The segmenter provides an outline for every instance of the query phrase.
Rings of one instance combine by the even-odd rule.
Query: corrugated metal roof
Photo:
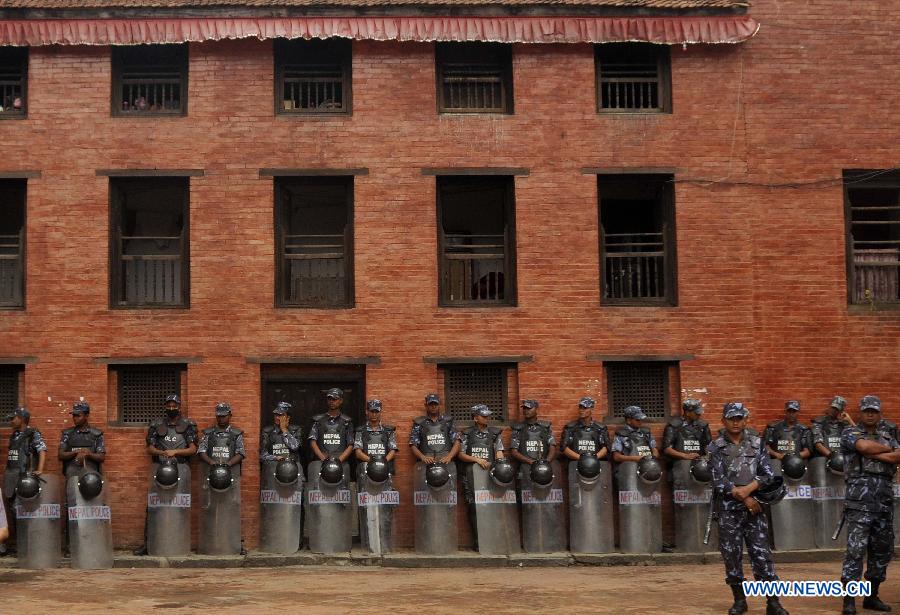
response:
[[[0,9],[83,9],[91,10],[114,9],[193,8],[249,8],[330,7],[351,8],[355,7],[426,6],[450,7],[454,6],[483,7],[498,6],[607,7],[649,9],[723,9],[746,8],[750,3],[746,0],[327,0],[114,0],[0,0]]]

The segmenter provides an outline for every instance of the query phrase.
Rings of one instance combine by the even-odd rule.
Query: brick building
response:
[[[459,419],[474,402],[485,402],[515,421],[521,397],[537,398],[558,432],[585,393],[599,400],[596,414],[614,424],[624,405],[639,402],[661,423],[685,395],[702,397],[713,423],[724,400],[745,399],[758,426],[779,415],[785,399],[801,399],[803,422],[820,413],[832,395],[881,394],[890,418],[900,418],[900,260],[900,145],[891,102],[900,98],[900,42],[889,34],[897,12],[877,0],[807,2],[719,0],[487,0],[483,2],[397,1],[222,0],[5,0],[0,3],[0,245],[0,405],[27,404],[51,449],[49,469],[73,400],[91,402],[93,423],[106,431],[116,545],[140,543],[149,459],[143,445],[146,421],[160,412],[164,393],[180,391],[190,418],[207,427],[216,401],[228,401],[252,445],[278,399],[290,399],[302,420],[322,407],[321,390],[337,384],[348,392],[347,412],[359,420],[364,398],[380,398],[403,443],[398,469],[401,545],[412,545],[411,460],[404,444],[425,393],[436,390]],[[258,468],[254,449],[244,465],[244,532],[250,547],[256,543]]]

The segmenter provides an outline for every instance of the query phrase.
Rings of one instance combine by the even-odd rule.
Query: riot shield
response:
[[[699,552],[714,551],[718,550],[717,533],[717,524],[712,523],[709,544],[704,545],[703,540],[712,492],[710,484],[697,481],[691,473],[691,460],[678,460],[672,465],[675,536],[676,549],[680,552]]]
[[[113,550],[111,520],[111,510],[108,504],[108,486],[105,484],[99,495],[89,499],[85,499],[78,486],[79,479],[84,470],[79,468],[79,472],[73,472],[66,481],[68,533],[71,567],[75,569],[104,569],[113,567]]]
[[[41,481],[41,489],[39,494],[27,501],[17,497],[15,501],[18,559],[19,568],[42,569],[58,567],[61,559],[61,531],[60,476],[44,474],[39,477]]]
[[[553,469],[553,480],[549,485],[543,486],[534,483],[531,478],[529,465],[522,464],[519,469],[519,480],[522,526],[522,536],[524,551],[528,553],[553,553],[565,551],[566,545],[562,475],[559,463],[555,461],[550,463]]]
[[[599,474],[590,480],[580,476],[577,471],[578,463],[573,461],[568,464],[569,495],[570,545],[571,551],[577,553],[609,553],[615,550],[615,531],[613,519],[613,502],[612,473],[610,463],[601,460]]]
[[[484,555],[507,555],[522,552],[519,528],[515,487],[501,487],[493,481],[488,470],[475,463],[469,463],[467,469],[469,481],[474,493],[479,552]]]
[[[366,472],[367,464],[360,462],[357,466],[358,507],[360,539],[362,546],[366,551],[375,555],[382,555],[393,551],[394,521],[395,517],[394,511],[400,502],[399,492],[393,489],[393,476],[383,483],[379,484],[369,481]]]
[[[156,484],[155,477],[159,463],[154,463],[151,467],[149,481],[147,527],[147,551],[150,556],[167,557],[184,556],[190,553],[191,530],[190,525],[191,491],[191,471],[188,463],[177,463],[178,481],[172,488],[164,489]]]
[[[350,551],[352,539],[350,473],[349,464],[344,463],[343,480],[338,486],[330,486],[320,480],[321,462],[317,460],[309,463],[306,497],[307,523],[309,530],[309,542],[311,551],[323,554],[331,554],[346,553]]]
[[[239,555],[241,550],[241,528],[240,465],[232,467],[232,484],[227,489],[220,491],[211,488],[207,479],[211,465],[201,463],[201,476],[199,488],[200,506],[198,544],[198,553],[205,555]]]
[[[620,550],[625,553],[659,553],[662,548],[662,540],[660,483],[648,484],[638,476],[638,463],[631,461],[621,463],[616,471],[618,490],[619,516],[619,540]]]
[[[260,500],[260,535],[259,550],[263,552],[289,555],[297,552],[300,547],[302,532],[302,508],[304,480],[302,467],[299,468],[299,476],[294,484],[282,485],[275,478],[275,469],[278,462],[272,461],[262,465]]]
[[[448,555],[458,552],[458,528],[456,516],[457,498],[457,471],[456,464],[452,462],[446,466],[450,476],[449,482],[439,488],[434,488],[427,484],[425,477],[426,465],[418,461],[414,468],[414,490],[413,497],[415,521],[415,553],[427,555]]]
[[[808,461],[807,475],[810,481],[813,513],[814,543],[817,548],[845,548],[847,537],[846,528],[841,532],[837,540],[831,540],[832,536],[840,521],[843,511],[845,491],[845,484],[844,477],[829,470],[827,466],[827,458],[819,456],[813,458]],[[800,521],[808,524],[807,518]],[[778,538],[776,534],[776,545]]]
[[[793,479],[782,474],[781,460],[771,459],[771,465],[775,475],[783,477],[787,493],[783,500],[775,504],[771,508],[772,530],[775,548],[779,550],[798,550],[815,548],[815,529],[814,524],[809,522],[814,515],[814,507],[812,497],[812,489],[809,483],[810,473],[808,467],[804,476],[799,479]]]

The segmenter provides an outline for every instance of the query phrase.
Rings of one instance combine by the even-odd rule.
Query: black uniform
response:
[[[59,447],[60,452],[78,452],[83,450],[97,454],[106,452],[102,430],[89,426],[82,429],[74,426],[62,431]],[[73,460],[63,461],[63,470],[66,477],[77,475],[82,467]],[[98,463],[85,459],[85,468],[96,471],[101,471]]]
[[[616,431],[616,436],[613,442],[612,450],[627,456],[635,456],[648,457],[652,455],[652,449],[656,447],[656,443],[648,427],[643,427],[636,429],[628,425],[620,426]]]
[[[850,423],[841,421],[828,415],[823,415],[812,420],[812,425],[811,430],[812,434],[813,452],[816,456],[821,456],[815,448],[815,445],[821,443],[832,451],[840,450],[841,446],[841,436],[843,431]]]
[[[195,422],[180,416],[172,423],[163,418],[151,422],[146,439],[147,446],[152,446],[160,450],[174,450],[187,448],[192,444],[196,443],[197,429]],[[177,463],[189,463],[189,457],[176,457]],[[161,461],[161,457],[153,461]]]
[[[205,429],[198,448],[198,453],[205,453],[215,464],[226,464],[235,454],[245,458],[246,454],[242,430],[230,425],[223,428],[216,426]],[[238,468],[242,465],[238,463]]]
[[[556,445],[556,441],[553,435],[551,422],[538,420],[532,423],[523,422],[515,423],[512,427],[510,449],[518,450],[523,455],[534,460],[547,459],[550,447]]]
[[[783,454],[798,454],[805,450],[812,450],[812,437],[810,429],[798,422],[791,426],[784,420],[769,423],[764,432],[764,444],[776,451]]]
[[[353,444],[354,438],[354,431],[352,419],[344,413],[334,416],[327,413],[323,413],[314,416],[308,439],[316,442],[321,452],[327,455],[336,457]]]
[[[711,441],[711,433],[707,422],[700,419],[688,421],[681,417],[671,417],[664,430],[662,445],[663,450],[670,448],[683,453],[696,453],[702,456],[706,454],[707,447]]]
[[[418,448],[425,456],[438,457],[448,454],[459,436],[455,430],[452,418],[442,415],[435,421],[426,416],[420,416],[414,419],[409,441],[410,445]]]
[[[461,438],[461,450],[469,456],[487,460],[492,463],[496,458],[496,452],[505,450],[501,436],[502,430],[489,425],[483,432],[474,424],[464,432]],[[464,467],[462,473],[465,496],[467,504],[475,504],[474,487],[468,481],[467,463],[463,463]]]
[[[300,464],[302,435],[302,427],[295,425],[289,425],[286,433],[282,433],[280,429],[270,424],[262,429],[260,435],[260,463],[275,461],[278,457],[285,457]]]
[[[575,420],[565,425],[562,445],[563,449],[568,448],[580,455],[585,454],[594,455],[605,447],[608,452],[611,445],[607,426],[592,420],[587,426],[580,420]]]
[[[354,440],[354,449],[362,450],[367,455],[371,457],[376,456],[384,457],[392,450],[398,450],[395,427],[390,425],[382,424],[373,429],[368,423],[358,428],[357,428]],[[392,459],[388,464],[388,471],[392,476],[394,473],[394,463]]]

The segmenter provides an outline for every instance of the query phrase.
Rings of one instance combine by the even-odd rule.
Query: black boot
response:
[[[863,603],[863,608],[865,609],[883,612],[888,612],[892,610],[890,606],[883,602],[878,596],[878,594],[880,583],[872,582],[871,585],[871,595],[864,598]]]
[[[147,556],[148,554],[147,548],[146,545],[143,546],[133,551],[133,555],[138,556]]]
[[[842,615],[856,615],[857,613],[855,602],[855,598],[851,596],[845,596],[843,599],[843,604]]]
[[[788,611],[782,606],[777,596],[769,596],[767,598],[766,615],[789,615]]]
[[[741,615],[747,612],[748,607],[742,584],[736,584],[730,586],[733,594],[734,600],[733,604],[729,610],[727,615]]]

